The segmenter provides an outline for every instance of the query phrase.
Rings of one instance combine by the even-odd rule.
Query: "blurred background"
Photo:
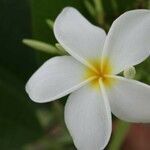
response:
[[[89,20],[96,25],[104,28],[107,33],[111,24],[119,15],[128,10],[135,9],[150,8],[150,0],[0,0],[0,150],[75,150],[72,140],[65,126],[63,115],[63,109],[66,101],[66,97],[58,101],[45,104],[38,104],[31,101],[25,92],[25,84],[29,78],[44,61],[58,54],[46,53],[30,48],[22,43],[22,40],[26,38],[39,40],[55,46],[56,41],[51,25],[52,23],[49,19],[49,24],[45,23],[48,18],[54,21],[56,17],[65,6],[72,6],[76,8]],[[117,120],[114,116],[113,121],[113,133],[109,144],[106,149],[111,150],[150,150],[150,124],[130,124]],[[136,79],[148,84],[150,83],[150,59],[147,59],[146,61],[136,67],[137,72]]]

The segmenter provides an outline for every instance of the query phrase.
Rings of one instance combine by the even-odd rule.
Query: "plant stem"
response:
[[[108,150],[120,150],[122,144],[129,130],[130,124],[122,121],[120,120],[117,121],[116,129],[113,136],[112,135],[112,140],[108,148]]]

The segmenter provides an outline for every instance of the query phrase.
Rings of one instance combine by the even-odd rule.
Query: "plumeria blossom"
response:
[[[75,8],[67,7],[58,16],[54,24],[54,33],[56,38],[61,45],[71,56],[61,56],[52,58],[42,65],[33,75],[29,80],[26,86],[26,90],[32,100],[39,103],[48,102],[58,99],[70,93],[71,93],[67,101],[65,108],[65,121],[68,129],[78,150],[97,150],[104,149],[108,142],[109,141],[112,129],[112,125],[111,112],[120,119],[131,122],[141,122],[145,123],[150,122],[150,86],[135,80],[125,78],[117,75],[118,74],[131,66],[137,65],[149,57],[150,53],[150,10],[134,10],[126,12],[114,21],[107,35],[103,29],[93,25],[84,18]]]

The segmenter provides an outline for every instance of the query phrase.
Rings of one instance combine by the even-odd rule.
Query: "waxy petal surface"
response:
[[[110,109],[106,96],[101,90],[96,90],[92,89],[91,85],[88,84],[76,91],[72,93],[69,97],[65,107],[65,121],[68,128],[73,138],[75,144],[78,150],[99,150],[104,149],[108,142],[111,134],[111,121],[112,123]]]
[[[120,16],[119,18],[115,20],[111,27],[106,39],[104,46],[104,50],[103,55],[104,57],[108,58],[113,67],[113,74],[117,74],[122,71],[130,67],[140,63],[147,58],[150,54],[150,10],[142,10],[138,9],[140,10],[135,10],[129,11]]]
[[[77,89],[88,82],[89,79],[88,79],[84,81],[83,78],[84,71],[87,69],[85,65],[82,64],[75,59],[71,56],[62,56],[60,57],[55,57],[51,59],[50,59],[41,66],[33,75],[29,80],[26,86],[26,90],[30,97],[33,101],[42,103],[45,102],[51,101],[62,97]]]
[[[150,122],[150,86],[135,80],[132,80],[121,77],[115,77],[116,82],[113,88],[107,90],[108,98],[110,102],[111,110],[114,115],[123,120],[130,122],[139,122],[137,123],[144,122],[142,123]]]
[[[54,30],[55,36],[59,43],[63,46],[66,51],[78,60],[88,66],[91,67],[91,65],[89,62],[89,60],[95,59],[100,60],[101,55],[103,48],[103,47],[105,40],[106,34],[104,30],[100,28],[93,25],[84,18],[76,9],[69,7],[68,7],[64,9],[63,10],[57,18],[54,24]]]

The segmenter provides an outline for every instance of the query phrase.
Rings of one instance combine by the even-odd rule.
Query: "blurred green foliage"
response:
[[[55,44],[56,40],[52,31],[46,22],[47,19],[55,20],[56,17],[65,6],[72,6],[76,8],[94,24],[103,27],[107,32],[114,19],[127,10],[141,8],[149,8],[149,0],[99,0],[100,6],[97,5],[97,0],[57,0],[0,0],[0,33],[1,37],[0,42],[0,115],[0,150],[71,150],[75,149],[72,143],[72,141],[68,133],[63,120],[63,108],[66,98],[64,98],[59,102],[54,102],[50,104],[34,104],[27,96],[24,89],[26,81],[39,66],[46,60],[54,55],[52,55],[37,51],[33,51],[32,49],[27,47],[22,44],[22,39],[27,38],[33,38],[48,43]],[[144,82],[148,84],[150,83],[150,75],[149,77],[150,69],[150,61],[149,59],[136,67],[137,71],[136,79]],[[93,8],[97,12],[92,12]]]

